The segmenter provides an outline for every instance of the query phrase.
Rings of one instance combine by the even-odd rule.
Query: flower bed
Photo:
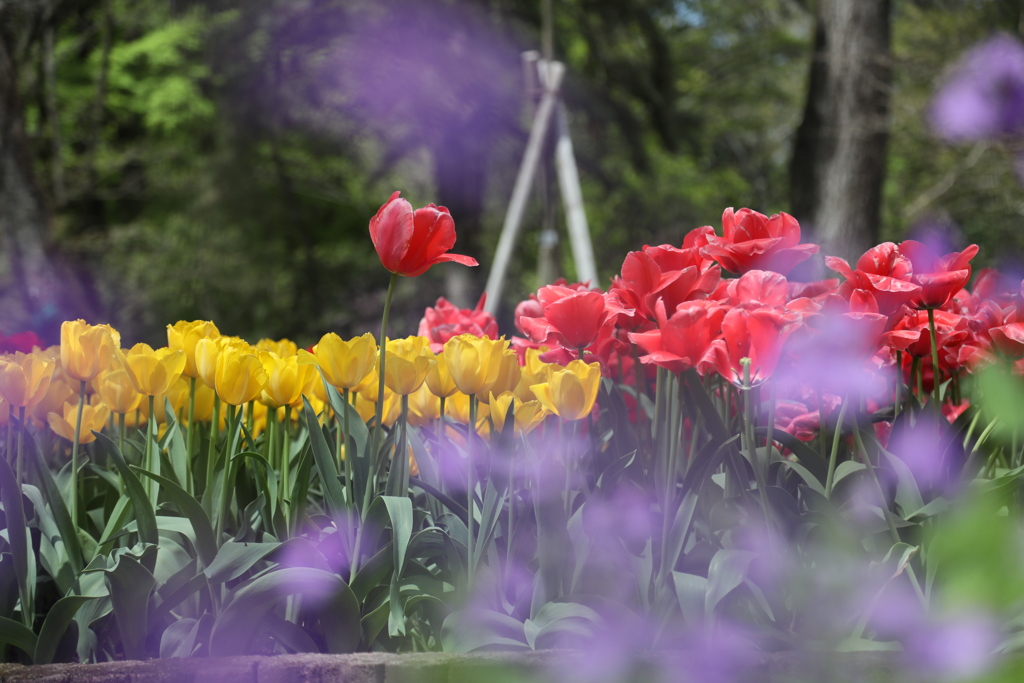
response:
[[[984,270],[968,289],[976,247],[955,251],[913,241],[878,245],[854,263],[825,259],[842,278],[796,283],[786,275],[817,252],[791,217],[728,209],[721,230],[697,228],[681,241],[629,253],[608,291],[562,282],[544,287],[517,308],[518,336],[506,340],[483,309],[459,310],[442,300],[425,314],[418,336],[388,340],[381,354],[371,333],[347,341],[330,332],[308,350],[286,340],[246,343],[201,320],[168,326],[168,347],[123,346],[116,329],[65,322],[59,347],[6,354],[0,362],[5,457],[0,464],[5,533],[0,541],[0,637],[7,661],[26,663],[313,653],[572,649],[584,653],[558,672],[560,680],[631,680],[642,673],[732,680],[769,653],[880,651],[910,674],[961,678],[999,671],[999,655],[1019,648],[1024,579],[1017,507],[1024,466],[1018,376],[1024,354],[1021,283]],[[454,223],[444,208],[414,209],[395,194],[370,222],[370,235],[392,277],[379,338],[385,340],[394,282],[446,261],[476,264],[453,254]]]

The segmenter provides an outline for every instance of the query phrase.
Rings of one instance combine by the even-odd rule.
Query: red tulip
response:
[[[931,340],[928,315],[926,311],[912,311],[897,323],[893,330],[883,335],[884,343],[899,351],[903,351],[913,357],[931,359]],[[936,347],[939,351],[941,366],[943,358],[943,348],[958,346],[969,337],[967,318],[941,310],[935,310]]]
[[[779,273],[760,270],[754,270],[746,273],[737,279],[727,280],[728,284],[725,290],[726,299],[733,305],[756,304],[767,306],[785,306],[788,298],[788,284],[786,278]]]
[[[656,310],[658,329],[647,332],[629,334],[629,338],[646,354],[640,358],[642,363],[658,365],[676,373],[697,367],[720,332],[727,309],[717,302],[705,301],[694,301],[681,304],[670,317],[666,317],[666,305],[659,300]]]
[[[446,208],[431,204],[414,212],[409,202],[399,197],[400,192],[396,191],[369,222],[370,236],[381,262],[388,271],[402,276],[413,277],[420,275],[435,264],[451,261],[469,266],[479,265],[476,260],[468,256],[446,253],[454,246],[456,239],[454,222]]]
[[[633,330],[639,329],[656,318],[655,306],[657,301],[663,300],[669,316],[682,302],[706,298],[716,289],[721,277],[721,268],[711,260],[701,257],[698,246],[686,246],[706,243],[705,236],[697,229],[688,234],[682,249],[666,245],[651,247],[646,245],[641,251],[628,253],[623,263],[620,276],[614,278],[609,292],[613,301],[628,312],[619,315],[618,326]]]
[[[1008,359],[1017,360],[1024,358],[1024,323],[1011,323],[989,329],[988,333],[994,348],[1003,356]]]
[[[786,275],[797,265],[819,251],[819,246],[811,244],[800,244],[801,233],[799,223],[791,216],[785,213],[775,214],[771,218],[745,207],[736,212],[731,208],[727,208],[722,217],[723,237],[708,236],[708,245],[700,249],[703,255],[716,261],[724,268],[734,273],[744,273],[751,270],[769,270]]]
[[[486,300],[486,294],[482,294],[474,309],[460,309],[443,297],[439,297],[434,308],[427,308],[419,324],[418,335],[429,338],[432,352],[441,353],[444,343],[456,335],[467,334],[494,339],[498,339],[498,325],[493,315],[483,310]]]
[[[520,328],[534,342],[550,346],[556,345],[575,350],[586,348],[595,343],[606,322],[610,322],[606,308],[605,295],[600,292],[586,290],[582,291],[561,285],[550,285],[540,289],[536,296],[543,310],[543,317],[521,316],[517,322]]]
[[[910,303],[918,308],[939,308],[966,285],[971,275],[970,260],[979,252],[978,245],[971,245],[962,251],[940,256],[925,244],[912,240],[906,240],[899,245],[899,252],[911,261],[913,269],[912,281],[921,286],[921,293]]]
[[[784,342],[800,323],[799,315],[780,307],[750,308],[741,305],[727,312],[722,321],[723,338],[713,342],[708,354],[719,373],[728,381],[738,385],[743,381],[744,369],[740,359],[749,358],[751,362],[750,369],[751,384],[757,384],[769,378],[774,371],[779,359]]]
[[[8,336],[6,336],[0,333],[0,353],[13,353],[17,352],[26,353],[31,353],[34,347],[44,348],[44,345],[34,331],[24,331]]]
[[[878,312],[891,318],[898,314],[904,305],[920,293],[921,286],[912,282],[912,263],[906,256],[901,254],[895,243],[887,242],[870,249],[858,260],[856,269],[851,268],[846,260],[838,257],[825,257],[826,265],[846,278],[838,290],[839,294],[849,301],[855,290],[862,290],[871,294],[877,304]]]

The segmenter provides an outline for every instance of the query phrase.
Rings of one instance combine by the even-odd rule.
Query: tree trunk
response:
[[[10,270],[11,288],[5,292],[3,304],[5,325],[33,329],[49,343],[59,340],[59,324],[65,318],[94,315],[97,309],[88,299],[78,278],[70,267],[46,248],[50,217],[33,173],[31,152],[25,132],[22,110],[17,85],[17,74],[4,38],[0,33],[0,234]]]
[[[807,227],[826,254],[855,258],[877,241],[881,219],[882,189],[885,175],[891,76],[891,0],[820,0],[818,4],[814,51],[803,120],[797,132],[791,164],[791,211]]]

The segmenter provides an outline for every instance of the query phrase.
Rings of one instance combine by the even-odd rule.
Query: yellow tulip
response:
[[[424,383],[433,354],[430,350],[429,341],[426,337],[413,336],[404,339],[388,340],[386,345],[387,355],[387,360],[385,372],[385,383],[386,387],[398,394],[403,396],[412,394]]]
[[[508,413],[510,404],[515,400],[513,427],[513,435],[527,434],[540,424],[548,413],[539,401],[520,402],[510,390],[497,396],[492,393],[489,398],[490,415],[496,431],[500,432],[504,431],[506,417]]]
[[[419,427],[429,424],[440,417],[440,399],[433,393],[425,383],[409,396],[409,424],[415,427]]]
[[[32,411],[32,418],[37,425],[42,426],[46,424],[50,412],[62,412],[65,403],[77,395],[77,391],[71,387],[60,373],[54,372],[46,393]]]
[[[258,341],[255,345],[257,349],[271,352],[282,358],[294,356],[297,354],[298,348],[296,343],[288,339],[273,340],[265,338]]]
[[[468,395],[476,395],[490,390],[498,379],[501,371],[502,356],[508,345],[505,339],[493,340],[468,334],[453,337],[445,343],[443,356],[451,374],[453,381],[461,392]]]
[[[156,396],[167,391],[183,372],[186,362],[186,355],[184,351],[165,348],[154,350],[147,344],[142,343],[134,345],[126,356],[119,353],[119,357],[131,383],[137,392],[146,396]]]
[[[364,378],[364,379],[351,390],[354,393],[358,393],[371,401],[376,403],[379,389],[379,375],[375,366]]]
[[[84,444],[90,443],[96,439],[92,432],[102,430],[106,423],[111,410],[104,404],[95,405],[87,403],[83,405],[82,422],[79,443]],[[48,422],[51,429],[58,435],[73,442],[75,437],[75,425],[78,413],[77,405],[70,403],[63,407],[62,413],[52,412],[48,414]]]
[[[56,364],[53,360],[31,354],[18,353],[8,356],[0,356],[0,395],[6,402],[15,407],[32,407],[43,399],[48,389]]]
[[[518,360],[517,354],[511,350],[507,350],[502,355],[500,359],[498,377],[490,389],[477,395],[478,400],[484,403],[488,403],[490,394],[493,393],[497,395],[514,390],[518,383],[521,377],[521,369]]]
[[[425,381],[433,395],[439,398],[448,398],[458,392],[458,388],[455,384],[447,363],[444,359],[442,353],[430,361],[430,366]]]
[[[542,405],[549,411],[568,421],[578,420],[589,415],[596,399],[600,385],[601,375],[599,363],[587,364],[580,360],[573,360],[562,370],[554,371],[549,382],[534,385],[530,387]]]
[[[166,420],[165,400],[170,403],[172,412],[177,416],[182,416],[187,406],[190,388],[190,382],[180,375],[168,388],[166,391],[155,397],[154,404],[157,422],[163,424]]]
[[[184,351],[186,361],[183,373],[187,378],[199,378],[199,373],[196,365],[195,352],[197,343],[202,339],[219,337],[220,333],[215,324],[209,321],[179,321],[174,326],[167,325],[168,348]]]
[[[344,342],[336,333],[326,333],[319,341],[310,357],[304,352],[300,355],[308,362],[312,362],[319,366],[327,382],[339,389],[355,389],[376,366],[378,347],[372,334],[368,333]]]
[[[64,373],[71,379],[82,381],[90,381],[110,366],[114,358],[115,349],[119,348],[120,339],[115,330],[107,325],[92,326],[81,320],[63,322],[61,329],[60,357]]]
[[[469,396],[463,393],[459,393],[454,395],[445,402],[445,414],[456,422],[463,424],[469,424]],[[482,425],[486,423],[490,412],[488,404],[479,404],[477,416],[477,430],[479,431]]]
[[[215,380],[215,388],[222,401],[230,405],[238,406],[255,399],[260,395],[267,381],[267,374],[261,361],[256,355],[237,345],[226,345],[217,356]]]
[[[320,380],[314,376],[315,369],[312,365],[300,364],[297,356],[281,357],[272,353],[264,353],[260,357],[268,377],[267,382],[262,392],[261,401],[270,407],[295,406],[301,405],[301,399],[303,392],[312,379]]]
[[[121,415],[125,415],[137,409],[142,399],[142,395],[136,391],[128,376],[127,371],[122,368],[102,373],[96,380],[98,384],[97,391],[103,402],[113,412]]]
[[[196,423],[212,421],[215,393],[213,389],[207,386],[202,382],[196,383],[194,412],[193,419]]]
[[[513,390],[516,395],[517,400],[524,402],[538,400],[530,387],[535,384],[545,383],[549,381],[552,371],[560,367],[555,364],[545,363],[538,358],[546,349],[526,349],[525,363],[521,368],[521,373],[519,381]]]
[[[384,426],[390,427],[397,421],[401,413],[401,397],[385,387],[385,402],[383,408],[383,413],[382,422]],[[375,417],[376,402],[370,400],[360,393],[356,395],[354,406],[357,411],[364,422],[368,422]]]

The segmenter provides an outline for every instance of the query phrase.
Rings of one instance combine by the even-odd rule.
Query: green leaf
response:
[[[197,499],[176,483],[165,477],[147,471],[132,465],[131,469],[153,479],[161,485],[163,491],[177,507],[180,513],[184,515],[191,523],[196,543],[196,550],[205,567],[210,565],[217,554],[217,544],[212,525],[205,511]]]
[[[789,469],[799,476],[802,481],[809,487],[822,495],[826,495],[824,487],[818,478],[807,469],[798,463],[786,460],[779,461],[781,467]]]
[[[489,610],[455,611],[446,618],[442,627],[441,641],[444,652],[467,653],[486,648],[500,648],[506,650],[529,650],[523,623],[514,618],[499,612]]]
[[[90,601],[98,599],[94,596],[65,596],[52,605],[47,613],[39,634],[33,659],[34,664],[48,664],[52,662],[65,632],[80,608]]]
[[[216,656],[240,655],[249,653],[250,643],[264,616],[281,600],[289,595],[301,594],[311,603],[319,605],[320,621],[328,651],[333,654],[353,652],[358,645],[361,633],[359,604],[348,585],[335,574],[317,569],[303,568],[284,568],[260,576],[236,589],[223,611],[215,621],[211,635],[210,652]]]
[[[392,525],[393,573],[389,589],[390,595],[389,634],[393,636],[405,635],[405,609],[400,593],[399,581],[405,564],[406,554],[412,534],[413,520],[413,510],[411,501],[408,497],[382,496],[377,500],[382,501],[386,508]]]
[[[675,513],[669,533],[666,539],[668,544],[662,550],[660,576],[667,578],[673,570],[684,547],[686,538],[692,523],[698,500],[698,494],[691,489],[684,496]]]
[[[791,434],[780,429],[773,429],[772,434],[773,440],[781,444],[797,456],[800,465],[810,472],[817,481],[823,482],[827,475],[828,464],[821,456],[819,452]],[[755,431],[760,436],[767,436],[767,428],[760,428]]]
[[[172,470],[181,487],[187,490],[191,488],[188,475],[189,465],[187,457],[187,451],[179,422],[169,399],[165,397],[163,409],[165,413],[166,429],[162,441],[161,450],[167,451]]]
[[[725,596],[742,584],[746,578],[750,563],[756,556],[755,552],[732,549],[720,549],[712,559],[708,571],[708,583],[705,604],[705,617],[711,619],[717,606]]]
[[[346,450],[346,459],[350,454],[353,458],[353,470],[355,489],[355,500],[361,501],[369,475],[372,460],[368,456],[370,433],[365,423],[354,406],[345,402],[335,387],[324,381],[324,386],[331,406],[337,418],[339,431],[343,422],[345,411],[349,417],[349,432]]]
[[[584,636],[593,636],[594,626],[602,622],[601,616],[588,606],[572,602],[549,602],[543,606],[533,618],[527,620],[524,625],[524,633],[531,649],[538,649],[538,642],[543,650],[548,648],[542,646],[556,647],[565,644],[558,642],[545,642],[545,636],[551,636],[563,632]]]
[[[6,617],[0,617],[0,644],[7,644],[19,648],[31,657],[33,656],[36,650],[37,640],[37,636],[30,629],[14,620]]]
[[[121,643],[128,659],[146,659],[145,641],[148,630],[148,611],[149,599],[156,582],[153,574],[131,555],[124,553],[118,556],[113,567],[104,571],[116,620],[121,636]],[[156,552],[156,548],[150,545],[144,552],[144,556]]]
[[[21,488],[16,479],[16,474],[11,468],[6,459],[0,458],[0,498],[3,502],[9,539],[19,591],[23,621],[29,626],[34,621],[35,569],[35,555],[31,552],[29,529],[25,514]]]
[[[303,397],[304,406],[303,411],[312,447],[313,455],[321,480],[324,491],[324,498],[329,512],[334,518],[339,518],[343,515],[345,508],[345,495],[334,460],[334,455],[329,447],[321,429],[315,412],[306,397]]]
[[[140,539],[143,543],[158,545],[159,541],[155,513],[151,502],[145,490],[140,481],[128,466],[116,444],[104,434],[94,431],[96,441],[112,460],[123,481],[134,511],[138,526]]]
[[[687,573],[673,572],[673,581],[677,598],[679,602],[680,608],[686,623],[691,624],[698,623],[704,620],[707,600],[708,586],[707,578]]]
[[[199,623],[197,619],[187,617],[178,620],[168,626],[161,635],[159,655],[161,659],[180,657],[187,658],[191,655],[195,645],[195,638]]]
[[[282,645],[291,653],[319,653],[319,648],[315,642],[303,628],[272,613],[268,613],[264,618],[262,625],[267,631],[271,637]]]
[[[474,548],[474,566],[478,565],[485,553],[493,537],[507,494],[507,490],[497,491],[492,481],[488,479],[485,484],[484,498],[480,513],[480,523],[478,531],[477,542]]]
[[[204,571],[210,583],[215,584],[233,580],[241,576],[269,554],[280,547],[282,543],[276,542],[254,543],[242,543],[227,541],[217,552],[215,559],[208,565]]]
[[[26,432],[25,439],[34,457],[35,470],[43,493],[60,533],[66,552],[75,574],[79,574],[84,569],[85,563],[77,529],[72,522],[70,514],[63,497],[37,444],[30,434]]]

